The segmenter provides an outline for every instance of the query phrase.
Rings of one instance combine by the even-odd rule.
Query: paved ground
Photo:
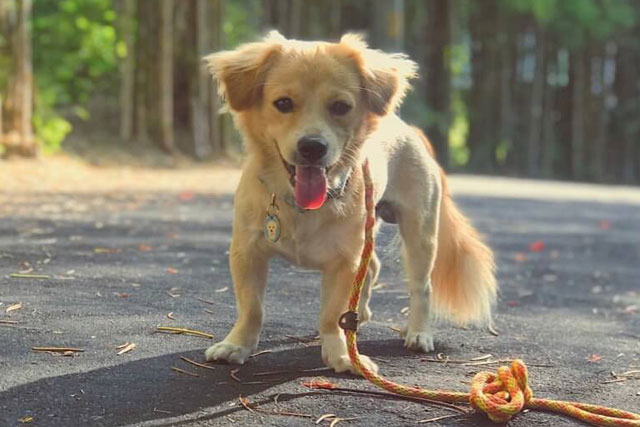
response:
[[[39,193],[2,185],[0,218],[0,425],[97,426],[312,425],[323,413],[354,419],[340,424],[358,426],[414,425],[417,421],[455,414],[451,410],[407,401],[337,392],[311,392],[301,384],[320,374],[344,388],[373,390],[363,379],[323,371],[318,344],[312,340],[318,308],[319,276],[278,261],[272,265],[266,305],[267,317],[259,354],[243,367],[218,365],[206,370],[182,361],[180,355],[200,362],[211,339],[155,333],[156,325],[180,326],[209,332],[221,340],[234,320],[233,297],[226,260],[232,212],[231,195],[183,191],[177,183],[167,191],[102,187],[100,192],[71,191]],[[531,365],[532,385],[536,395],[593,402],[640,411],[640,378],[606,383],[616,374],[640,369],[640,190],[463,177],[454,179],[459,202],[489,240],[497,255],[501,293],[494,322],[501,335],[440,325],[435,352],[462,362],[490,353],[495,358],[521,357]],[[496,367],[424,361],[425,356],[405,351],[392,328],[403,324],[407,302],[397,253],[389,244],[395,229],[386,226],[377,244],[385,255],[382,283],[371,301],[375,320],[360,332],[361,351],[376,358],[383,373],[396,380],[431,388],[466,389],[471,376],[480,369]],[[559,416],[529,412],[508,423],[512,426],[581,425]],[[466,415],[431,422],[427,425],[489,425],[482,416]],[[85,350],[72,357],[31,351],[36,346],[69,346]],[[239,394],[260,405],[260,411],[249,412],[238,403]],[[9,277],[20,271],[49,276],[45,279]],[[116,347],[131,341],[136,348],[120,356]],[[304,414],[309,418],[265,413],[274,410]],[[226,185],[238,178],[232,171],[222,175]],[[199,375],[195,377],[171,370],[172,366]]]

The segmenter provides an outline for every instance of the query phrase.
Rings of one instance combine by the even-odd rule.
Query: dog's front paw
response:
[[[360,371],[352,364],[350,359],[348,355],[341,355],[336,357],[328,358],[322,358],[326,366],[332,369],[337,373],[347,372],[347,371],[357,375],[362,375]],[[366,369],[378,373],[378,366],[368,357],[360,354],[360,362]]]
[[[224,360],[228,362],[239,364],[244,364],[252,352],[251,348],[241,346],[230,343],[225,340],[209,347],[205,352],[205,357],[207,361],[217,361]]]
[[[347,351],[346,344],[343,337],[337,334],[330,334],[322,337],[322,358],[325,365],[333,370],[337,373],[346,372],[350,372],[357,375],[362,375],[359,371],[351,362]],[[369,357],[361,355],[360,360],[361,364],[367,369],[374,372],[378,372],[378,367]]]
[[[408,349],[417,351],[425,353],[428,353],[435,350],[434,342],[433,333],[429,331],[414,331],[406,329],[403,329],[402,334],[404,338],[404,346]]]

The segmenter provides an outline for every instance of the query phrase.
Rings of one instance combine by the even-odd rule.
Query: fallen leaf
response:
[[[171,312],[167,314],[167,318],[169,318],[171,320],[176,320],[173,316],[173,312]]]
[[[125,299],[130,297],[132,295],[128,293],[126,293],[114,292],[113,294],[118,297],[123,298]]]
[[[117,352],[117,355],[121,355],[129,352],[136,348],[136,344],[134,343],[126,343],[126,345],[120,349],[121,350]]]
[[[507,305],[510,307],[516,307],[520,306],[520,304],[519,302],[514,300],[509,300],[511,301],[507,301]]]
[[[323,377],[317,377],[303,383],[301,384],[305,387],[313,389],[333,389],[337,387],[335,384]]]
[[[609,230],[611,227],[611,222],[607,220],[603,220],[599,221],[599,228],[602,230]]]
[[[602,360],[602,356],[598,354],[593,354],[587,358],[588,362],[593,363],[594,363],[598,362]]]
[[[121,249],[115,248],[111,248],[97,247],[92,251],[97,254],[116,254],[121,252]]]
[[[152,247],[148,245],[144,244],[140,244],[139,246],[138,244],[138,250],[144,252],[148,252],[152,250]]]
[[[539,240],[538,241],[532,242],[529,246],[529,250],[532,252],[542,252],[545,248],[545,244],[543,241]]]
[[[193,199],[194,197],[194,193],[191,191],[184,191],[180,193],[179,192],[178,198],[182,201],[189,201]]]
[[[29,423],[35,420],[34,419],[32,416],[26,416],[21,418],[20,418],[17,420],[21,423]]]
[[[214,291],[214,292],[219,293],[227,291],[230,288],[226,287],[222,287],[224,288],[220,288]]]
[[[21,302],[19,303],[13,304],[9,306],[6,310],[6,313],[19,310],[23,308],[23,304]]]
[[[166,269],[167,273],[172,274],[177,274],[178,272],[179,271],[171,267],[170,267]]]
[[[514,260],[518,262],[525,262],[527,259],[525,254],[521,252],[519,252],[514,255]]]

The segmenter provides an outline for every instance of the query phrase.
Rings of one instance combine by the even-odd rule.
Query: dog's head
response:
[[[338,43],[308,42],[286,39],[275,31],[259,42],[242,45],[235,50],[216,53],[204,58],[218,83],[219,92],[235,115],[249,143],[249,150],[257,149],[269,158],[281,158],[295,188],[296,203],[303,208],[312,209],[322,206],[327,192],[327,175],[358,160],[357,151],[376,118],[392,112],[399,106],[408,86],[408,80],[415,76],[416,64],[403,55],[382,53],[368,48],[360,36],[347,33]]]

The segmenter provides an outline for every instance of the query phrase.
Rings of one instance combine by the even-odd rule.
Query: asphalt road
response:
[[[49,193],[26,195],[13,204],[8,196],[0,222],[0,425],[48,426],[203,426],[312,425],[324,413],[347,419],[338,425],[369,426],[413,425],[418,421],[457,413],[447,408],[353,393],[311,392],[301,384],[321,375],[343,388],[374,390],[364,379],[322,371],[319,345],[313,339],[318,311],[319,275],[278,261],[272,263],[266,305],[266,322],[258,354],[242,367],[218,364],[207,370],[184,362],[181,356],[200,362],[212,340],[202,337],[156,333],[157,325],[191,328],[209,333],[222,340],[234,320],[233,296],[226,259],[231,232],[232,196],[184,192]],[[527,194],[521,181],[502,180],[500,195],[484,192],[472,177],[458,179],[456,184],[465,189],[457,199],[495,249],[502,293],[494,315],[499,337],[483,331],[440,325],[436,338],[436,352],[453,361],[467,361],[490,353],[494,359],[520,357],[530,364],[531,383],[535,396],[584,401],[640,411],[640,375],[629,374],[612,383],[613,375],[640,369],[640,190],[628,190],[629,197],[607,198],[608,187],[591,187],[586,196],[576,199],[570,186],[539,183],[536,195]],[[428,362],[436,354],[420,355],[405,350],[393,328],[403,324],[408,303],[397,252],[390,243],[395,228],[385,225],[377,244],[383,257],[382,284],[371,299],[375,320],[360,331],[361,352],[374,357],[384,374],[397,381],[432,388],[466,390],[472,374],[495,365]],[[551,414],[527,412],[510,421],[510,426],[570,426],[582,424]],[[463,415],[425,424],[431,426],[491,426],[481,415]],[[40,346],[74,347],[84,351],[65,356],[31,350]],[[239,404],[240,395],[259,405],[253,413]],[[135,342],[136,348],[119,356],[116,346]],[[10,277],[20,271],[48,278]],[[174,371],[173,366],[198,376]],[[333,418],[328,417],[319,424],[328,425]]]

